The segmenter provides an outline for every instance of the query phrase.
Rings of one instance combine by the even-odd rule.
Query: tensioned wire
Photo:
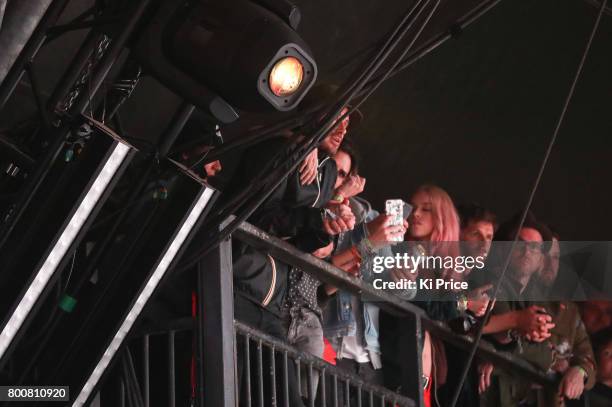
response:
[[[607,0],[602,0],[601,6],[588,40],[562,109],[538,172],[537,176],[530,192],[528,199],[521,216],[520,221],[509,251],[504,262],[499,279],[496,281],[492,296],[489,302],[484,316],[481,321],[488,321],[493,308],[493,304],[498,295],[499,289],[504,278],[509,265],[512,251],[515,249],[520,233],[532,204],[540,183],[551,153],[556,141],[558,134],[563,123],[577,84],[580,77],[594,38],[600,23],[600,21],[607,4]],[[482,337],[485,325],[483,322],[480,326],[461,375],[460,380],[454,392],[450,406],[455,407],[479,344]]]

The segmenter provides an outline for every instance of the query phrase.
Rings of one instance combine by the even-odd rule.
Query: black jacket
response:
[[[319,169],[316,181],[306,187],[300,184],[300,175],[298,170],[293,171],[288,177],[254,213],[247,221],[259,228],[280,238],[287,240],[305,252],[311,252],[330,243],[330,237],[323,231],[322,208],[332,198],[337,172],[336,164],[332,159],[319,151]],[[234,285],[237,293],[244,296],[275,313],[280,313],[287,286],[287,277],[290,267],[286,264],[279,262],[268,254],[253,249],[234,239],[233,255]],[[287,139],[280,137],[259,144],[246,151],[236,174],[236,178],[243,186],[266,165],[281,148],[288,148]]]

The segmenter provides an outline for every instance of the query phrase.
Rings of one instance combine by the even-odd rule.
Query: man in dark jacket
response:
[[[554,322],[541,303],[543,296],[536,278],[533,278],[541,267],[544,256],[549,252],[552,235],[546,226],[536,220],[530,212],[519,230],[519,215],[499,228],[498,239],[510,241],[518,231],[519,242],[510,254],[510,260],[506,274],[501,282],[496,302],[492,312],[492,318],[484,329],[484,333],[490,333],[498,346],[527,361],[539,369],[547,371],[553,363],[553,355],[548,340],[551,336],[550,329],[554,328]],[[530,403],[534,395],[531,388],[531,382],[508,373],[501,369],[495,369],[490,381],[491,387],[483,394],[484,406],[514,406]],[[533,312],[539,322],[533,325],[539,329],[525,329],[522,324],[515,323],[511,329],[499,329],[502,324],[504,316],[518,316],[526,312]],[[483,376],[491,373],[482,371]],[[492,319],[497,316],[497,321]],[[493,325],[499,327],[494,329]]]
[[[327,217],[329,210],[323,207],[333,199],[335,181],[337,176],[337,167],[331,156],[336,152],[347,131],[349,121],[347,117],[331,130],[319,146],[315,163],[315,177],[309,185],[301,175],[313,167],[303,166],[290,174],[286,179],[257,210],[247,221],[265,231],[290,242],[302,251],[310,253],[329,244],[330,234],[349,229],[354,225],[354,217],[348,206],[341,204],[335,205],[331,217]],[[287,330],[283,326],[281,308],[286,294],[289,266],[275,259],[271,255],[234,241],[233,256],[235,299],[235,318],[266,333],[283,340],[287,339]],[[278,137],[259,144],[246,151],[235,176],[244,185],[268,163],[281,150],[291,148],[291,138]],[[302,406],[293,364],[289,364],[289,406]],[[243,369],[244,355],[239,352],[238,359],[239,375],[244,375]],[[241,389],[241,405],[245,399],[245,389]],[[257,383],[262,378],[252,377],[250,383]],[[285,367],[278,365],[276,370],[281,373]],[[276,394],[281,395],[283,391],[279,389]],[[238,344],[239,351],[244,348]]]
[[[349,228],[355,221],[349,206],[342,204],[334,205],[334,220],[328,216],[329,212],[325,207],[328,202],[332,201],[337,173],[337,168],[332,156],[337,150],[337,141],[342,139],[347,130],[348,122],[345,120],[329,133],[322,142],[318,150],[318,160],[314,182],[306,184],[301,181],[301,170],[295,170],[274,190],[270,196],[253,214],[248,220],[253,225],[275,236],[288,241],[304,252],[310,253],[331,243],[330,235]],[[274,313],[279,314],[286,285],[286,272],[287,266],[262,253],[237,242],[234,248],[234,283],[238,294]],[[285,148],[290,148],[290,140],[284,137],[278,137],[259,144],[245,152],[243,159],[235,177],[245,183],[275,156],[277,152]]]

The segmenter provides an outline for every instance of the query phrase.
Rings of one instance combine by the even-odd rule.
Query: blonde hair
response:
[[[440,187],[429,184],[418,187],[413,196],[419,193],[424,193],[428,195],[431,205],[432,210],[433,230],[429,240],[430,244],[428,250],[432,254],[440,256],[449,256],[456,257],[460,255],[459,245],[460,231],[460,219],[458,213],[452,200],[448,193]],[[446,279],[451,278],[460,279],[463,277],[452,270],[442,270],[442,277]]]

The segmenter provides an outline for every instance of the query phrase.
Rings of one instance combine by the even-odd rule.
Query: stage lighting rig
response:
[[[281,110],[286,111],[295,108],[316,81],[317,67],[307,45],[295,30],[299,21],[299,10],[284,0],[261,0],[260,4],[247,0],[220,1],[186,0],[177,1],[169,0],[162,3],[138,42],[136,49],[141,61],[149,71],[167,86],[199,107],[209,110],[222,122],[231,122],[238,117],[233,107],[249,111]]]
[[[57,273],[68,261],[68,254],[76,247],[136,150],[105,125],[90,118],[83,117],[81,125],[73,131],[93,139],[83,151],[79,160],[72,160],[68,153],[63,160],[56,160],[42,181],[45,185],[31,198],[36,204],[31,206],[24,217],[27,221],[20,222],[13,231],[0,257],[2,299],[0,311],[3,321],[0,334],[0,367],[5,364],[18,337],[22,335],[36,312]],[[69,178],[73,181],[67,184],[60,181]]]

